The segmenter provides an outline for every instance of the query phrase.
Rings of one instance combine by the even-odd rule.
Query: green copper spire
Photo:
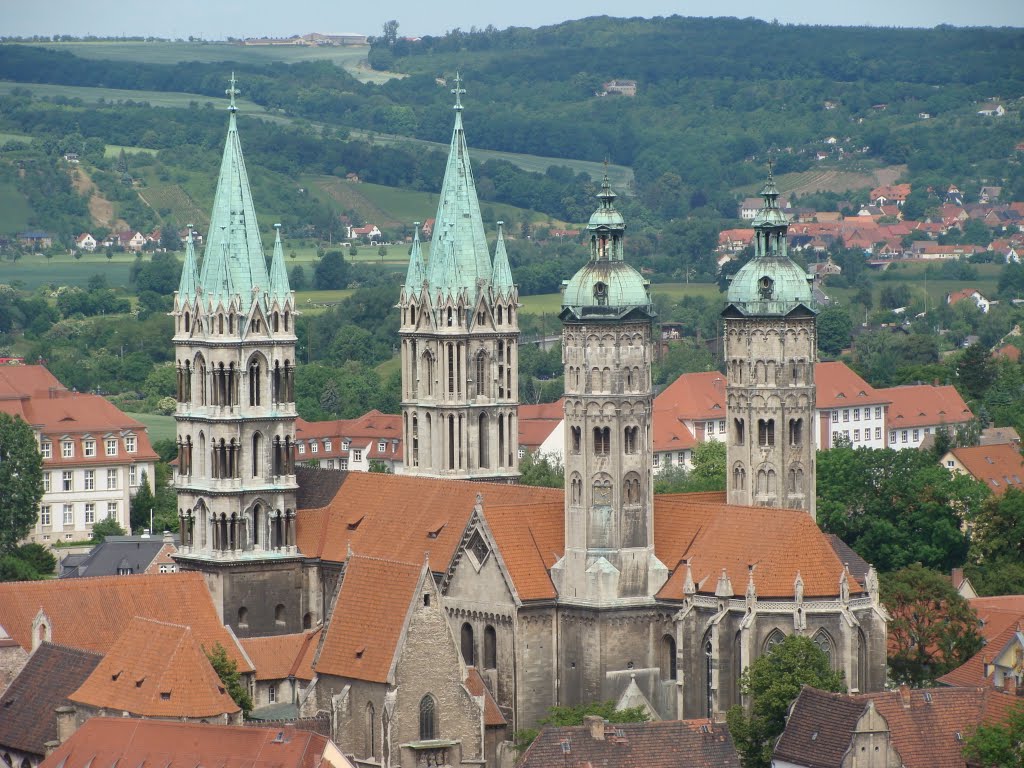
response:
[[[638,312],[649,317],[654,316],[649,290],[649,282],[624,260],[624,234],[626,226],[623,217],[613,205],[616,197],[606,174],[597,197],[601,204],[591,217],[588,227],[591,237],[591,260],[569,280],[563,283],[562,319],[582,319],[586,317],[623,318]]]
[[[229,126],[214,201],[200,278],[200,283],[207,294],[226,297],[240,296],[244,307],[251,301],[253,287],[269,290],[269,278],[250,188],[237,129],[235,97],[239,92],[232,74],[231,86],[226,92],[229,96]]]
[[[492,273],[491,284],[495,292],[507,296],[512,293],[514,286],[503,234],[503,221],[497,221],[498,231]]]
[[[405,285],[406,290],[409,295],[418,295],[423,288],[423,284],[425,279],[425,272],[422,255],[420,241],[420,222],[415,222],[414,238],[411,250]]]
[[[779,192],[769,166],[768,177],[761,191],[763,205],[752,222],[755,233],[755,256],[733,276],[728,291],[726,313],[737,312],[744,315],[769,316],[784,316],[798,308],[813,312],[812,277],[789,258],[787,246],[788,218],[778,205]]]
[[[491,277],[491,261],[462,123],[462,110],[461,95],[466,92],[461,86],[462,81],[457,73],[452,91],[455,96],[455,122],[450,149],[432,234],[428,275],[431,291],[457,291],[464,287],[471,298],[476,295],[478,280],[489,282]],[[448,268],[446,256],[449,248],[453,248],[455,269]]]
[[[178,291],[179,302],[184,303],[192,301],[197,296],[197,277],[196,260],[193,235],[193,225],[189,223],[186,242],[185,260],[182,269]]]
[[[283,304],[291,295],[291,291],[287,271],[284,260],[283,247],[280,234],[281,224],[277,222],[275,226],[275,240],[270,272],[270,301],[277,300]]]

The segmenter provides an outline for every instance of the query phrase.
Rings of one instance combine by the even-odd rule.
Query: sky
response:
[[[379,34],[385,20],[397,19],[401,36],[439,35],[453,28],[526,26],[535,27],[596,15],[653,17],[670,15],[755,17],[802,24],[928,27],[939,25],[1024,27],[1024,3],[1019,0],[860,0],[842,3],[826,0],[714,0],[632,0],[628,2],[605,0],[522,0],[506,3],[470,2],[463,0],[394,0],[383,4],[333,0],[65,0],[0,0],[0,35],[149,36],[172,38],[194,36],[209,40],[254,36],[286,36],[311,32]]]

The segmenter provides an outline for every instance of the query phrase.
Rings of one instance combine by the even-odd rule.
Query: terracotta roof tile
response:
[[[891,401],[887,416],[887,428],[894,429],[964,423],[974,417],[971,411],[953,386],[907,385],[876,390]]]
[[[484,505],[484,517],[511,578],[517,594],[521,600],[553,599],[557,593],[549,575],[550,569],[564,552],[563,494],[558,490],[558,496],[548,501],[531,504],[498,506]]]
[[[100,654],[43,642],[29,658],[25,665],[0,698],[0,746],[44,756],[46,742],[57,739],[57,728],[54,709],[69,704],[68,696],[81,685],[102,659]]]
[[[974,598],[969,600],[969,604],[976,612],[981,623],[980,633],[987,642],[991,641],[1008,627],[1015,624],[1024,614],[1024,595],[1008,595],[1004,596]]]
[[[94,708],[128,712],[142,717],[185,718],[197,719],[239,712],[239,708],[228,694],[190,628],[137,617],[131,621],[94,671],[78,689],[68,697],[72,700]]]
[[[465,684],[468,691],[474,696],[482,696],[484,700],[484,726],[506,726],[507,722],[490,692],[487,688],[478,670],[474,667],[469,667]]]
[[[780,761],[792,761],[807,768],[839,768],[850,747],[852,736],[858,722],[866,711],[866,702],[859,697],[832,693],[804,686],[793,704],[784,730],[775,747],[773,758]]]
[[[711,372],[683,374],[665,388],[655,399],[654,407],[656,411],[671,412],[681,419],[694,420],[725,419],[725,399],[726,379],[724,375],[716,371]]]
[[[986,644],[980,651],[959,667],[937,679],[937,682],[951,686],[987,686],[995,684],[992,678],[986,674],[985,666],[1005,648],[1016,635],[1021,625],[1024,621],[1023,613],[1015,623],[1007,626],[998,634],[987,640]]]
[[[220,621],[202,573],[182,573],[142,575],[125,578],[119,576],[41,581],[0,583],[0,623],[25,650],[32,647],[32,624],[41,609],[50,619],[53,642],[105,654],[132,618],[136,616],[189,626],[201,646],[212,648],[218,641],[236,661],[240,672],[251,672],[252,668],[232,636]]]
[[[41,768],[84,768],[119,765],[129,766],[158,765],[162,768],[194,768],[198,765],[232,768],[319,768],[347,768],[352,765],[343,758],[334,761],[324,760],[329,741],[323,736],[286,727],[252,728],[129,718],[96,717],[86,721],[80,729],[41,764]]]
[[[882,394],[886,390],[876,390],[842,362],[823,362],[816,365],[814,371],[816,390],[816,407],[820,409],[842,407],[852,407],[864,405],[879,405],[889,403],[889,399]]]
[[[740,762],[726,724],[703,720],[684,720],[606,725],[604,739],[596,739],[591,735],[589,726],[545,727],[524,754],[518,768],[628,768],[739,768]]]
[[[953,455],[972,477],[984,483],[996,495],[1003,495],[1009,488],[1024,489],[1024,459],[1020,452],[1019,446],[1005,443],[985,446],[975,446],[956,448],[951,451]]]
[[[323,643],[314,663],[316,673],[376,682],[388,681],[404,624],[411,609],[415,594],[424,572],[425,566],[353,555],[348,560],[330,623],[327,628]]]
[[[287,678],[292,675],[301,680],[311,680],[313,676],[312,662],[320,636],[321,628],[301,633],[262,637],[243,638],[239,641],[255,667],[257,680],[278,680]]]

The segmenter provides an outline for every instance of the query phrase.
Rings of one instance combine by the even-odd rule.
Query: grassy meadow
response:
[[[174,440],[176,437],[176,427],[175,418],[169,415],[134,413],[126,413],[127,416],[141,422],[146,426],[151,443],[159,440],[166,439]]]
[[[32,214],[32,209],[24,195],[19,191],[13,179],[0,180],[0,232],[7,233],[14,233],[27,228]]]

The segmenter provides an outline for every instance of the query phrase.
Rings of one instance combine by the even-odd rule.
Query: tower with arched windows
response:
[[[787,218],[779,208],[777,188],[770,173],[761,193],[764,204],[754,220],[755,255],[732,279],[724,312],[724,358],[727,370],[727,416],[729,433],[727,443],[728,501],[733,504],[803,509],[815,514],[815,453],[813,419],[815,405],[816,319],[810,276],[790,259],[787,252]]]
[[[484,229],[463,127],[460,80],[456,77],[455,126],[430,243],[429,259],[425,264],[417,227],[407,274],[399,299],[402,376],[402,406],[404,441],[404,472],[420,476],[513,481],[518,477],[518,291],[513,282],[500,222],[492,260]]]
[[[626,224],[614,205],[615,196],[606,177],[598,195],[601,204],[589,221],[591,260],[563,285],[562,342],[565,383],[565,554],[552,570],[560,600],[598,605],[650,599],[667,579],[667,569],[654,555],[651,419],[652,415],[651,328],[654,315],[647,281],[624,260],[623,239]]]
[[[292,453],[294,436],[295,300],[288,281],[279,229],[268,268],[238,136],[234,84],[231,80],[228,130],[202,263],[197,262],[191,227],[186,242],[186,257],[172,311],[177,377],[177,431],[178,459],[174,481],[177,491],[182,544],[178,559],[182,568],[207,571],[220,598],[224,621],[242,635],[297,630],[303,610],[292,597],[255,592],[243,582],[248,568],[266,566],[266,560],[298,560],[295,543],[296,486]]]

